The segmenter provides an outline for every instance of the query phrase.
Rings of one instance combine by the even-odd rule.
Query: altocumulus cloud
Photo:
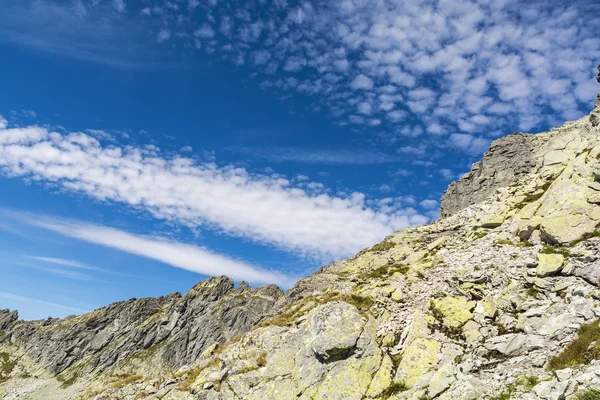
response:
[[[221,167],[213,163],[202,163],[177,155],[169,156],[154,150],[132,147],[104,146],[95,138],[80,132],[61,134],[39,126],[8,128],[5,123],[0,129],[0,167],[6,176],[29,179],[58,187],[64,190],[84,194],[101,201],[121,203],[150,213],[153,217],[170,221],[192,228],[202,227],[307,256],[327,260],[350,255],[382,238],[396,229],[427,222],[428,218],[411,208],[402,208],[400,204],[382,207],[375,201],[367,201],[365,195],[356,192],[345,196],[333,196],[314,185],[310,191],[294,185],[279,175],[253,174],[244,169],[231,166]]]
[[[397,127],[398,122],[434,136],[460,134],[445,141],[431,141],[430,146],[449,144],[467,153],[480,153],[488,139],[508,130],[527,130],[578,117],[588,110],[596,93],[592,83],[600,43],[597,28],[600,24],[600,5],[592,1],[560,2],[556,1],[424,0],[339,0],[317,2],[245,0],[246,1],[200,2],[191,19],[186,11],[170,8],[167,1],[154,8],[152,16],[167,24],[180,23],[179,17],[187,17],[180,29],[191,31],[199,26],[214,28],[215,35],[208,38],[195,38],[197,48],[210,54],[216,52],[238,65],[248,62],[261,76],[262,86],[284,97],[293,92],[314,96],[321,105],[328,107],[339,123],[381,127],[402,134]],[[261,63],[249,62],[260,57]],[[227,30],[219,29],[226,22]]]
[[[52,0],[8,0],[10,13],[0,14],[0,40],[63,54],[80,59],[123,67],[148,65],[148,58],[163,60],[171,56],[174,43],[186,51],[204,51],[207,56],[225,59],[236,65],[247,65],[260,86],[283,99],[295,92],[313,97],[320,107],[329,109],[336,123],[387,131],[413,142],[424,141],[414,133],[424,132],[437,137],[427,142],[430,147],[451,147],[467,153],[481,152],[484,143],[506,131],[541,129],[583,115],[588,109],[596,93],[593,83],[594,68],[600,49],[600,4],[591,0],[567,2],[534,0],[525,3],[518,0],[337,0],[314,2],[292,0],[170,1],[137,2],[86,0],[59,2]]]

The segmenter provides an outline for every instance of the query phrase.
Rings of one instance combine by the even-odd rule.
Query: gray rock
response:
[[[447,217],[471,205],[479,203],[492,195],[499,189],[508,186],[519,177],[530,172],[536,164],[533,154],[536,138],[533,134],[516,133],[500,138],[492,143],[489,150],[485,153],[482,161],[473,164],[470,172],[462,176],[459,181],[451,183],[441,198],[441,217]]]
[[[82,316],[31,322],[17,321],[17,312],[0,311],[1,341],[8,341],[21,346],[29,356],[53,373],[58,374],[85,358],[84,373],[98,369],[103,370],[123,359],[137,354],[160,344],[159,360],[164,367],[174,369],[193,362],[210,345],[228,340],[249,330],[270,312],[273,305],[284,293],[274,285],[264,286],[253,290],[244,282],[235,289],[233,281],[225,276],[200,282],[183,296],[177,293],[157,298],[135,299],[117,303]]]
[[[328,362],[348,357],[356,346],[363,329],[364,323],[356,307],[344,302],[332,302],[316,310],[309,320],[307,336],[308,345],[320,359]]]
[[[600,260],[586,265],[581,268],[576,269],[574,273],[575,276],[578,276],[584,279],[588,282],[596,286],[600,286]]]

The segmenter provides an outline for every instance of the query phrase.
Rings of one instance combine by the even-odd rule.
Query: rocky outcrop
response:
[[[447,217],[471,205],[479,203],[491,196],[499,189],[508,186],[521,176],[528,174],[535,167],[534,149],[536,145],[536,136],[530,134],[516,133],[498,139],[492,143],[490,148],[484,155],[483,160],[474,164],[470,172],[462,176],[459,181],[451,183],[443,195],[441,201],[441,217]]]
[[[273,304],[284,294],[274,285],[252,289],[244,282],[235,289],[232,279],[225,277],[209,279],[198,284],[182,297],[179,293],[157,298],[135,299],[114,304],[82,316],[29,322],[16,322],[16,313],[0,312],[0,326],[5,335],[4,342],[20,346],[31,359],[40,364],[53,374],[80,375],[94,371],[101,371],[114,366],[131,357],[149,356],[149,360],[159,366],[156,370],[174,370],[184,365],[193,363],[205,349],[211,345],[229,340],[247,331],[271,311]]]

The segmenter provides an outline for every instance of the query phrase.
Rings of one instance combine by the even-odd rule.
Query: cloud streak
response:
[[[366,165],[396,163],[401,162],[400,158],[385,153],[374,151],[339,149],[326,150],[320,149],[288,148],[277,147],[272,148],[231,148],[231,150],[276,162],[291,162],[313,164],[321,164]]]
[[[103,202],[119,203],[149,213],[154,217],[177,223],[195,229],[201,227],[323,260],[347,256],[378,241],[396,229],[427,222],[428,218],[411,209],[381,207],[361,193],[333,196],[324,188],[303,182],[305,189],[276,174],[270,175],[254,174],[242,168],[198,162],[178,155],[168,156],[147,148],[104,146],[95,138],[80,132],[60,134],[38,126],[0,129],[0,169],[6,175],[40,182],[70,192],[79,193]]]
[[[113,228],[71,220],[55,218],[43,215],[2,210],[4,215],[19,222],[54,232],[64,236],[162,262],[168,265],[204,275],[211,276],[226,275],[237,280],[243,280],[253,283],[274,283],[286,288],[290,288],[297,279],[282,273],[268,270],[212,252],[197,246],[170,241],[163,238],[137,235]],[[97,270],[97,268],[76,261],[54,258],[32,256],[28,258],[70,267]]]
[[[64,266],[74,268],[87,270],[92,271],[104,271],[100,268],[96,267],[85,264],[77,261],[58,258],[47,257],[33,256],[24,256],[26,258],[44,262]]]
[[[38,305],[51,308],[60,310],[65,311],[76,314],[82,314],[90,311],[90,310],[73,307],[60,304],[52,302],[45,301],[24,296],[14,294],[6,292],[0,292],[0,297],[10,300],[23,303]]]

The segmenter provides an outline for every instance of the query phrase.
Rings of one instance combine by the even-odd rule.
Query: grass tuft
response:
[[[130,375],[115,382],[111,385],[111,388],[115,389],[119,389],[129,384],[137,381],[143,378],[143,376],[142,375],[134,374],[135,375]]]
[[[586,364],[593,360],[600,358],[600,319],[593,322],[582,326],[578,329],[578,337],[566,347],[564,348],[562,352],[550,360],[547,367],[548,370],[558,370],[577,365]],[[596,344],[590,348],[590,346],[594,341]]]
[[[408,390],[410,388],[403,382],[394,382],[383,391],[379,397],[384,400],[388,399],[396,394],[403,392]]]
[[[556,247],[548,245],[544,245],[544,247],[538,252],[541,254],[559,254],[564,255],[562,256],[566,258],[571,256],[570,252],[568,248],[562,247]]]
[[[185,380],[179,383],[178,388],[181,391],[189,391],[189,389],[203,370],[218,365],[221,361],[216,358],[201,368],[199,367],[192,368],[187,374],[187,376]]]
[[[387,251],[395,247],[396,245],[394,242],[390,241],[384,241],[382,242],[377,244],[371,247],[368,251],[369,252],[382,252]]]
[[[600,390],[593,389],[589,389],[576,395],[576,399],[579,400],[600,400]]]
[[[596,230],[596,231],[589,233],[588,233],[584,235],[580,238],[573,241],[569,243],[569,247],[573,247],[582,242],[592,238],[600,237],[600,230]]]
[[[284,313],[268,319],[260,323],[257,327],[262,327],[275,325],[278,326],[287,326],[291,325],[299,318],[307,314],[313,309],[324,304],[335,301],[342,301],[353,305],[363,314],[367,314],[374,302],[371,298],[354,294],[331,292],[320,296],[311,296],[296,304],[290,307],[288,311]]]
[[[410,267],[406,265],[398,263],[395,264],[383,266],[379,268],[372,270],[363,272],[359,275],[359,279],[365,280],[374,279],[384,278],[392,275],[397,272],[402,274],[406,274],[410,269]]]

